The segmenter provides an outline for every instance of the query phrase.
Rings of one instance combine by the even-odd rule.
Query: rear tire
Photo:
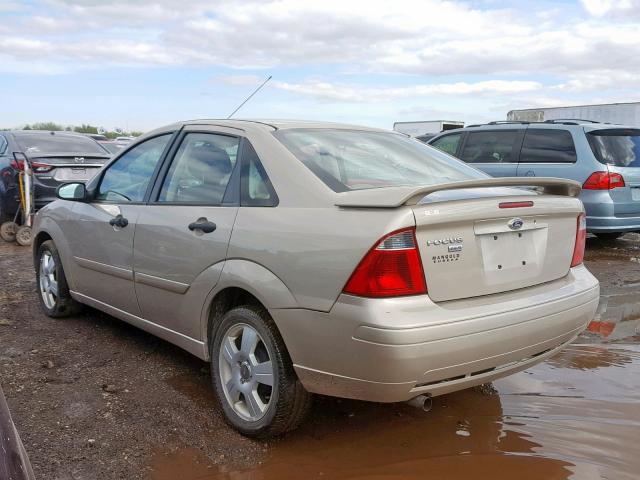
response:
[[[623,235],[624,235],[624,232],[608,232],[604,233],[595,233],[596,237],[601,241],[606,242],[611,242],[616,240]]]
[[[5,222],[0,225],[0,238],[7,242],[14,242],[16,239],[16,234],[18,226],[15,222],[9,221],[10,222]]]
[[[71,297],[60,257],[57,249],[52,239],[42,243],[38,250],[37,255],[36,280],[41,305],[46,315],[55,318],[66,317],[78,312],[82,306]]]
[[[268,312],[263,308],[251,305],[233,308],[224,315],[210,344],[211,369],[212,381],[226,420],[233,427],[244,435],[257,438],[266,438],[281,435],[298,427],[304,419],[311,405],[312,397],[303,387],[296,375],[284,342]]]

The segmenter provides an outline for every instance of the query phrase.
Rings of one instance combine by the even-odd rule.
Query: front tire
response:
[[[36,279],[40,302],[44,311],[47,316],[55,318],[66,317],[75,313],[80,310],[80,304],[71,297],[60,257],[57,249],[52,239],[42,243],[37,252],[37,260]]]
[[[226,419],[231,426],[246,436],[264,438],[277,436],[299,427],[310,407],[312,398],[297,378],[284,343],[268,312],[263,308],[250,305],[234,308],[226,313],[216,331],[210,349],[212,381]]]

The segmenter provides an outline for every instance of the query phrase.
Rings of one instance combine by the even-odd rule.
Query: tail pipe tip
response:
[[[432,399],[430,395],[426,395],[422,394],[415,397],[411,399],[406,402],[410,406],[421,409],[426,412],[429,412],[432,408]]]

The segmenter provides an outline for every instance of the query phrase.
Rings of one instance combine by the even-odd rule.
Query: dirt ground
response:
[[[595,239],[588,239],[586,264],[602,283],[600,312],[586,333],[559,355],[538,366],[494,383],[494,388],[475,389],[435,398],[432,411],[426,413],[402,404],[386,405],[317,397],[309,420],[299,431],[276,441],[258,442],[245,439],[225,425],[214,401],[207,365],[174,346],[90,308],[70,319],[54,320],[43,315],[38,304],[29,249],[0,242],[0,381],[38,480],[141,479],[155,480],[315,478],[489,478],[552,479],[577,478],[637,478],[640,467],[637,445],[640,418],[640,235],[630,234],[606,246]]]

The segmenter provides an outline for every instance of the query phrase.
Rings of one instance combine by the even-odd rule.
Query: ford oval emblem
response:
[[[512,218],[508,223],[508,227],[512,230],[517,230],[521,229],[524,224],[524,221],[520,218]]]

